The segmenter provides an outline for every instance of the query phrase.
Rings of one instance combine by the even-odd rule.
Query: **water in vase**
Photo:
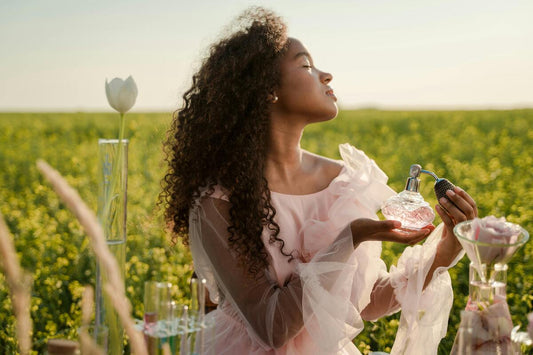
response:
[[[108,344],[108,354],[122,354],[124,349],[123,338],[124,340],[124,329],[117,313],[111,301],[102,287],[108,280],[108,276],[104,274],[100,275],[101,271],[99,266],[97,263],[97,274],[96,281],[102,283],[101,285],[97,285],[96,290],[102,292],[97,292],[96,299],[100,298],[103,306],[97,314],[98,319],[97,322],[104,324],[108,327],[109,331],[108,335],[109,339]],[[107,245],[110,251],[115,258],[121,270],[120,271],[121,275],[124,275],[124,270],[126,250],[126,244],[124,240],[107,240]]]

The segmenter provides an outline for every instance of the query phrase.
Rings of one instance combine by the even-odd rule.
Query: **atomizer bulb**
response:
[[[460,209],[446,194],[446,190],[450,190],[454,191],[455,185],[448,180],[443,178],[440,178],[436,180],[434,188],[435,194],[437,198],[438,203],[444,208],[446,208],[440,203],[440,199],[443,197],[447,199],[450,203],[459,209]]]

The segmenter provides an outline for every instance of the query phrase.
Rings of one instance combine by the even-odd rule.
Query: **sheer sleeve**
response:
[[[424,289],[424,283],[435,257],[444,227],[442,222],[422,245],[406,248],[398,261],[397,266],[392,266],[390,272],[390,283],[394,289],[394,294],[401,306],[402,311],[399,327],[391,354],[416,354],[421,353],[436,354],[440,340],[446,335],[449,315],[453,302],[453,291],[450,277],[447,270],[455,265],[464,255],[464,251],[460,252],[454,260],[447,267],[438,267],[434,272],[428,285]]]
[[[401,310],[400,324],[391,354],[436,354],[440,341],[446,334],[449,313],[453,302],[453,292],[449,275],[446,271],[457,263],[463,256],[465,252],[461,252],[449,266],[436,269],[429,284],[424,288],[425,281],[435,257],[437,246],[442,234],[443,223],[433,231],[424,244],[406,248],[400,257],[396,266],[392,265],[389,273],[381,271],[373,287],[367,304],[361,312],[361,317],[366,320],[373,321]]]
[[[235,255],[228,247],[227,242],[228,238],[229,202],[215,198],[208,197],[202,199],[191,212],[190,229],[190,245],[195,263],[195,268],[200,277],[206,278],[210,294],[214,296],[212,301],[218,301],[220,297],[231,303],[246,326],[249,336],[264,349],[281,347],[290,339],[296,336],[304,326],[304,321],[302,315],[302,282],[300,276],[296,273],[291,275],[284,285],[279,285],[269,271],[260,272],[256,277],[252,278],[247,275],[245,270],[239,266]],[[321,256],[316,255],[316,259],[325,262],[333,258],[337,260],[347,259],[354,250],[350,229],[346,228],[332,244]]]
[[[386,274],[382,274],[374,286],[371,296],[371,300],[362,313],[363,320],[374,321],[384,316],[392,314],[401,309],[404,314],[410,314],[413,310],[418,309],[425,291],[423,287],[429,270],[434,260],[436,252],[436,248],[441,236],[443,226],[441,223],[432,233],[424,244],[406,248],[400,257],[398,263],[390,267],[390,273]],[[435,288],[435,284],[440,284],[439,277],[447,268],[442,267],[436,270],[435,274],[433,275],[430,289]],[[455,259],[454,264],[461,258]]]

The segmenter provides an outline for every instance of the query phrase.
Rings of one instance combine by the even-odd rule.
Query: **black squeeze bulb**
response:
[[[448,190],[453,190],[455,186],[449,180],[442,178],[438,178],[435,183],[434,188],[435,193],[438,201],[441,206],[444,207],[440,202],[440,198],[444,197],[459,209],[459,207],[449,199],[445,192]]]

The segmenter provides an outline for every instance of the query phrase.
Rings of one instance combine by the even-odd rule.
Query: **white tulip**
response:
[[[130,75],[125,81],[119,78],[114,78],[108,83],[106,78],[105,89],[106,87],[106,94],[108,101],[112,108],[113,108],[120,113],[123,114],[130,110],[135,103],[137,96],[138,92],[137,87],[135,82]]]

